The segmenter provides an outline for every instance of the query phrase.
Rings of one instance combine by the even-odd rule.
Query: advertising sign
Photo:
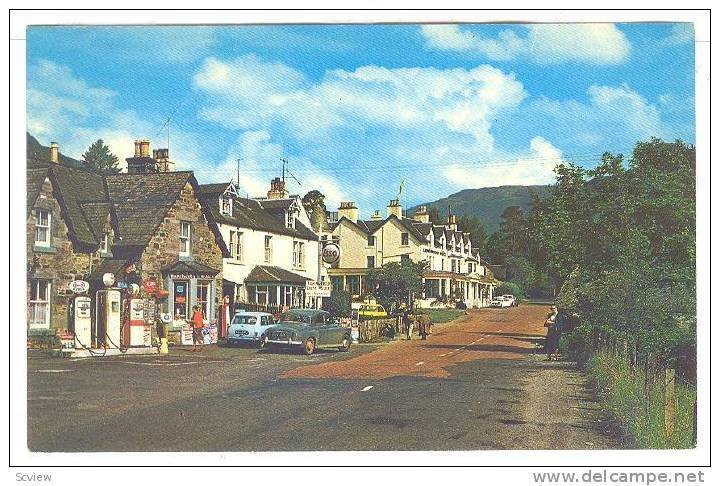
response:
[[[143,288],[144,292],[150,294],[154,294],[157,290],[158,285],[157,280],[155,277],[151,277],[146,279],[143,281]]]
[[[340,258],[341,250],[339,245],[335,243],[331,242],[324,245],[322,251],[322,261],[327,264],[331,265],[338,262]]]
[[[69,290],[74,293],[78,294],[80,293],[84,293],[88,291],[90,286],[87,281],[79,280],[75,280],[70,282],[68,286]]]
[[[332,289],[330,281],[317,282],[315,281],[307,281],[305,290],[307,297],[329,297]]]

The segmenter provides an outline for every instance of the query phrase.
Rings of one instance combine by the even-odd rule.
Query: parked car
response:
[[[502,298],[511,302],[511,306],[515,306],[514,307],[518,306],[518,302],[514,295],[510,294],[505,294],[507,295],[503,295]]]
[[[494,297],[491,302],[490,306],[500,308],[506,308],[514,306],[515,301],[513,296],[508,296],[510,297],[510,299],[505,295],[501,296]]]
[[[237,344],[243,342],[254,342],[259,343],[261,337],[267,329],[275,323],[271,314],[263,312],[252,312],[240,311],[236,312],[228,328],[228,344]]]
[[[300,349],[307,355],[311,355],[319,348],[337,348],[341,351],[347,351],[351,344],[351,329],[347,327],[342,327],[332,322],[331,316],[327,311],[312,309],[291,309],[281,315],[278,323],[266,329],[261,338],[260,344],[261,348],[283,347],[293,349]]]
[[[358,311],[358,315],[360,319],[379,318],[384,318],[388,316],[387,312],[383,306],[378,304],[363,304]]]

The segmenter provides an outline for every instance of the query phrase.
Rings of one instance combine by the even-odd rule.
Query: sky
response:
[[[248,196],[264,196],[271,178],[281,175],[283,157],[295,179],[288,177],[289,191],[301,195],[314,188],[325,194],[329,210],[343,201],[355,201],[365,218],[397,196],[403,179],[402,202],[406,207],[444,197],[466,188],[553,183],[555,164],[569,161],[588,168],[597,164],[604,152],[621,153],[629,160],[635,142],[653,137],[695,144],[694,79],[694,34],[692,24],[671,23],[639,24],[511,24],[195,26],[33,26],[27,30],[27,130],[43,144],[58,142],[62,153],[78,159],[91,143],[101,137],[121,160],[133,155],[135,138],[149,138],[153,149],[168,147],[168,117],[170,155],[179,170],[194,170],[200,183],[237,181]]]

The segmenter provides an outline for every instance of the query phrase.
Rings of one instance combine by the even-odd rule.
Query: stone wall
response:
[[[27,277],[26,288],[28,301],[31,294],[31,279],[46,279],[51,281],[50,304],[50,329],[66,329],[68,325],[68,303],[72,294],[67,290],[69,284],[73,279],[86,277],[94,266],[98,265],[100,259],[97,251],[85,248],[76,248],[68,235],[68,228],[62,217],[60,205],[54,196],[52,184],[46,178],[38,197],[28,215],[26,223]],[[35,208],[49,210],[51,214],[51,246],[47,248],[34,248],[34,239],[36,224]],[[29,305],[26,309],[29,327]],[[34,332],[38,329],[34,328],[28,332]]]

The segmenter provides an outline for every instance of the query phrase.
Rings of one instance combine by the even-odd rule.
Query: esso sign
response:
[[[74,280],[67,285],[70,291],[77,294],[84,293],[88,291],[90,286],[87,281],[79,280]]]
[[[322,250],[322,259],[324,263],[332,265],[338,261],[340,257],[341,250],[338,244],[334,243],[327,243]]]

